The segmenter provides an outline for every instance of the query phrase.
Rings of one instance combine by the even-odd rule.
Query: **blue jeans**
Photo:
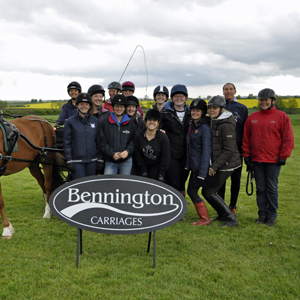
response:
[[[76,170],[75,172],[72,172],[72,177],[73,179],[82,178],[88,176],[96,175],[96,169],[97,161],[93,161],[95,162],[85,163],[74,163]]]
[[[119,174],[125,175],[129,175],[131,174],[132,164],[132,156],[125,161],[121,163],[107,161],[105,162],[105,166],[104,175]]]
[[[263,163],[253,162],[253,166],[254,174],[256,185],[256,191],[258,211],[258,216],[262,218],[268,218],[277,219],[278,199],[278,180],[280,172],[281,166],[279,166],[275,163]]]

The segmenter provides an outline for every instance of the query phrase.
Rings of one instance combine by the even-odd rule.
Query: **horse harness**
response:
[[[30,160],[15,158],[11,156],[12,152],[17,152],[17,140],[21,141],[21,137],[33,148],[40,151],[40,155],[45,158],[45,162],[42,162],[42,164],[46,164],[53,165],[52,163],[47,163],[48,156],[48,152],[63,152],[63,150],[54,148],[49,148],[48,145],[47,138],[44,127],[42,122],[47,124],[50,130],[54,143],[55,148],[56,146],[56,139],[51,129],[51,126],[48,121],[39,119],[35,116],[29,116],[33,118],[28,120],[34,121],[38,121],[40,124],[44,134],[45,147],[39,147],[33,144],[25,135],[21,133],[15,125],[8,122],[4,119],[2,114],[0,114],[0,129],[2,130],[3,134],[4,147],[6,154],[6,156],[0,152],[0,160],[2,160],[2,163],[0,167],[0,176],[3,175],[7,167],[8,161],[14,161],[30,163],[41,163],[36,160]]]

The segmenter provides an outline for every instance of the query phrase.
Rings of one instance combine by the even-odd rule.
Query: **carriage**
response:
[[[55,130],[48,121],[38,116],[30,115],[21,117],[17,117],[9,122],[4,119],[4,117],[14,117],[0,113],[0,176],[7,176],[19,172],[28,167],[32,176],[35,177],[43,192],[45,203],[45,212],[43,218],[50,219],[51,213],[48,202],[52,191],[62,184],[65,180],[63,172],[67,170],[64,158],[62,152],[62,131],[58,130],[58,141]],[[2,238],[7,239],[11,239],[14,230],[5,213],[4,204],[1,187],[1,180],[0,182],[0,212],[2,220],[3,229]]]

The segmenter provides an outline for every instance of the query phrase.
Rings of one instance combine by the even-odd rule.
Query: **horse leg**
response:
[[[45,209],[45,213],[43,217],[44,218],[50,219],[51,217],[51,213],[49,205],[48,206],[47,196],[45,184],[45,177],[40,168],[38,164],[32,164],[28,167],[33,177],[35,177],[38,183],[43,191],[43,194],[46,206]]]
[[[49,204],[49,199],[51,194],[53,190],[52,185],[52,166],[50,165],[43,165],[44,177],[44,183],[46,194],[46,199],[45,197],[46,204],[45,213],[43,217],[44,218],[50,219],[51,217],[51,212]]]
[[[9,239],[11,238],[13,233],[15,232],[10,222],[9,222],[5,213],[4,206],[4,202],[2,194],[1,181],[0,184],[0,212],[2,220],[3,229],[2,238],[5,239]]]

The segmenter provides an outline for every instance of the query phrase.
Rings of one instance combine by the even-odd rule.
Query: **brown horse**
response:
[[[0,131],[0,165],[7,164],[3,177],[9,175],[19,172],[28,167],[33,177],[35,177],[43,191],[46,204],[45,213],[43,218],[51,218],[51,213],[48,202],[50,196],[53,190],[64,182],[60,172],[62,169],[58,166],[65,166],[63,155],[55,151],[44,151],[43,147],[50,148],[55,146],[55,132],[49,122],[42,118],[37,116],[25,116],[8,122],[14,125],[15,131],[18,132],[19,136],[17,140],[17,151],[10,154],[4,151],[4,141],[2,129]],[[2,238],[8,239],[12,237],[14,230],[5,213],[4,204],[0,181],[0,212],[2,220],[3,229]],[[25,140],[26,138],[37,147],[33,147]],[[42,165],[43,172],[41,171],[40,164]]]

